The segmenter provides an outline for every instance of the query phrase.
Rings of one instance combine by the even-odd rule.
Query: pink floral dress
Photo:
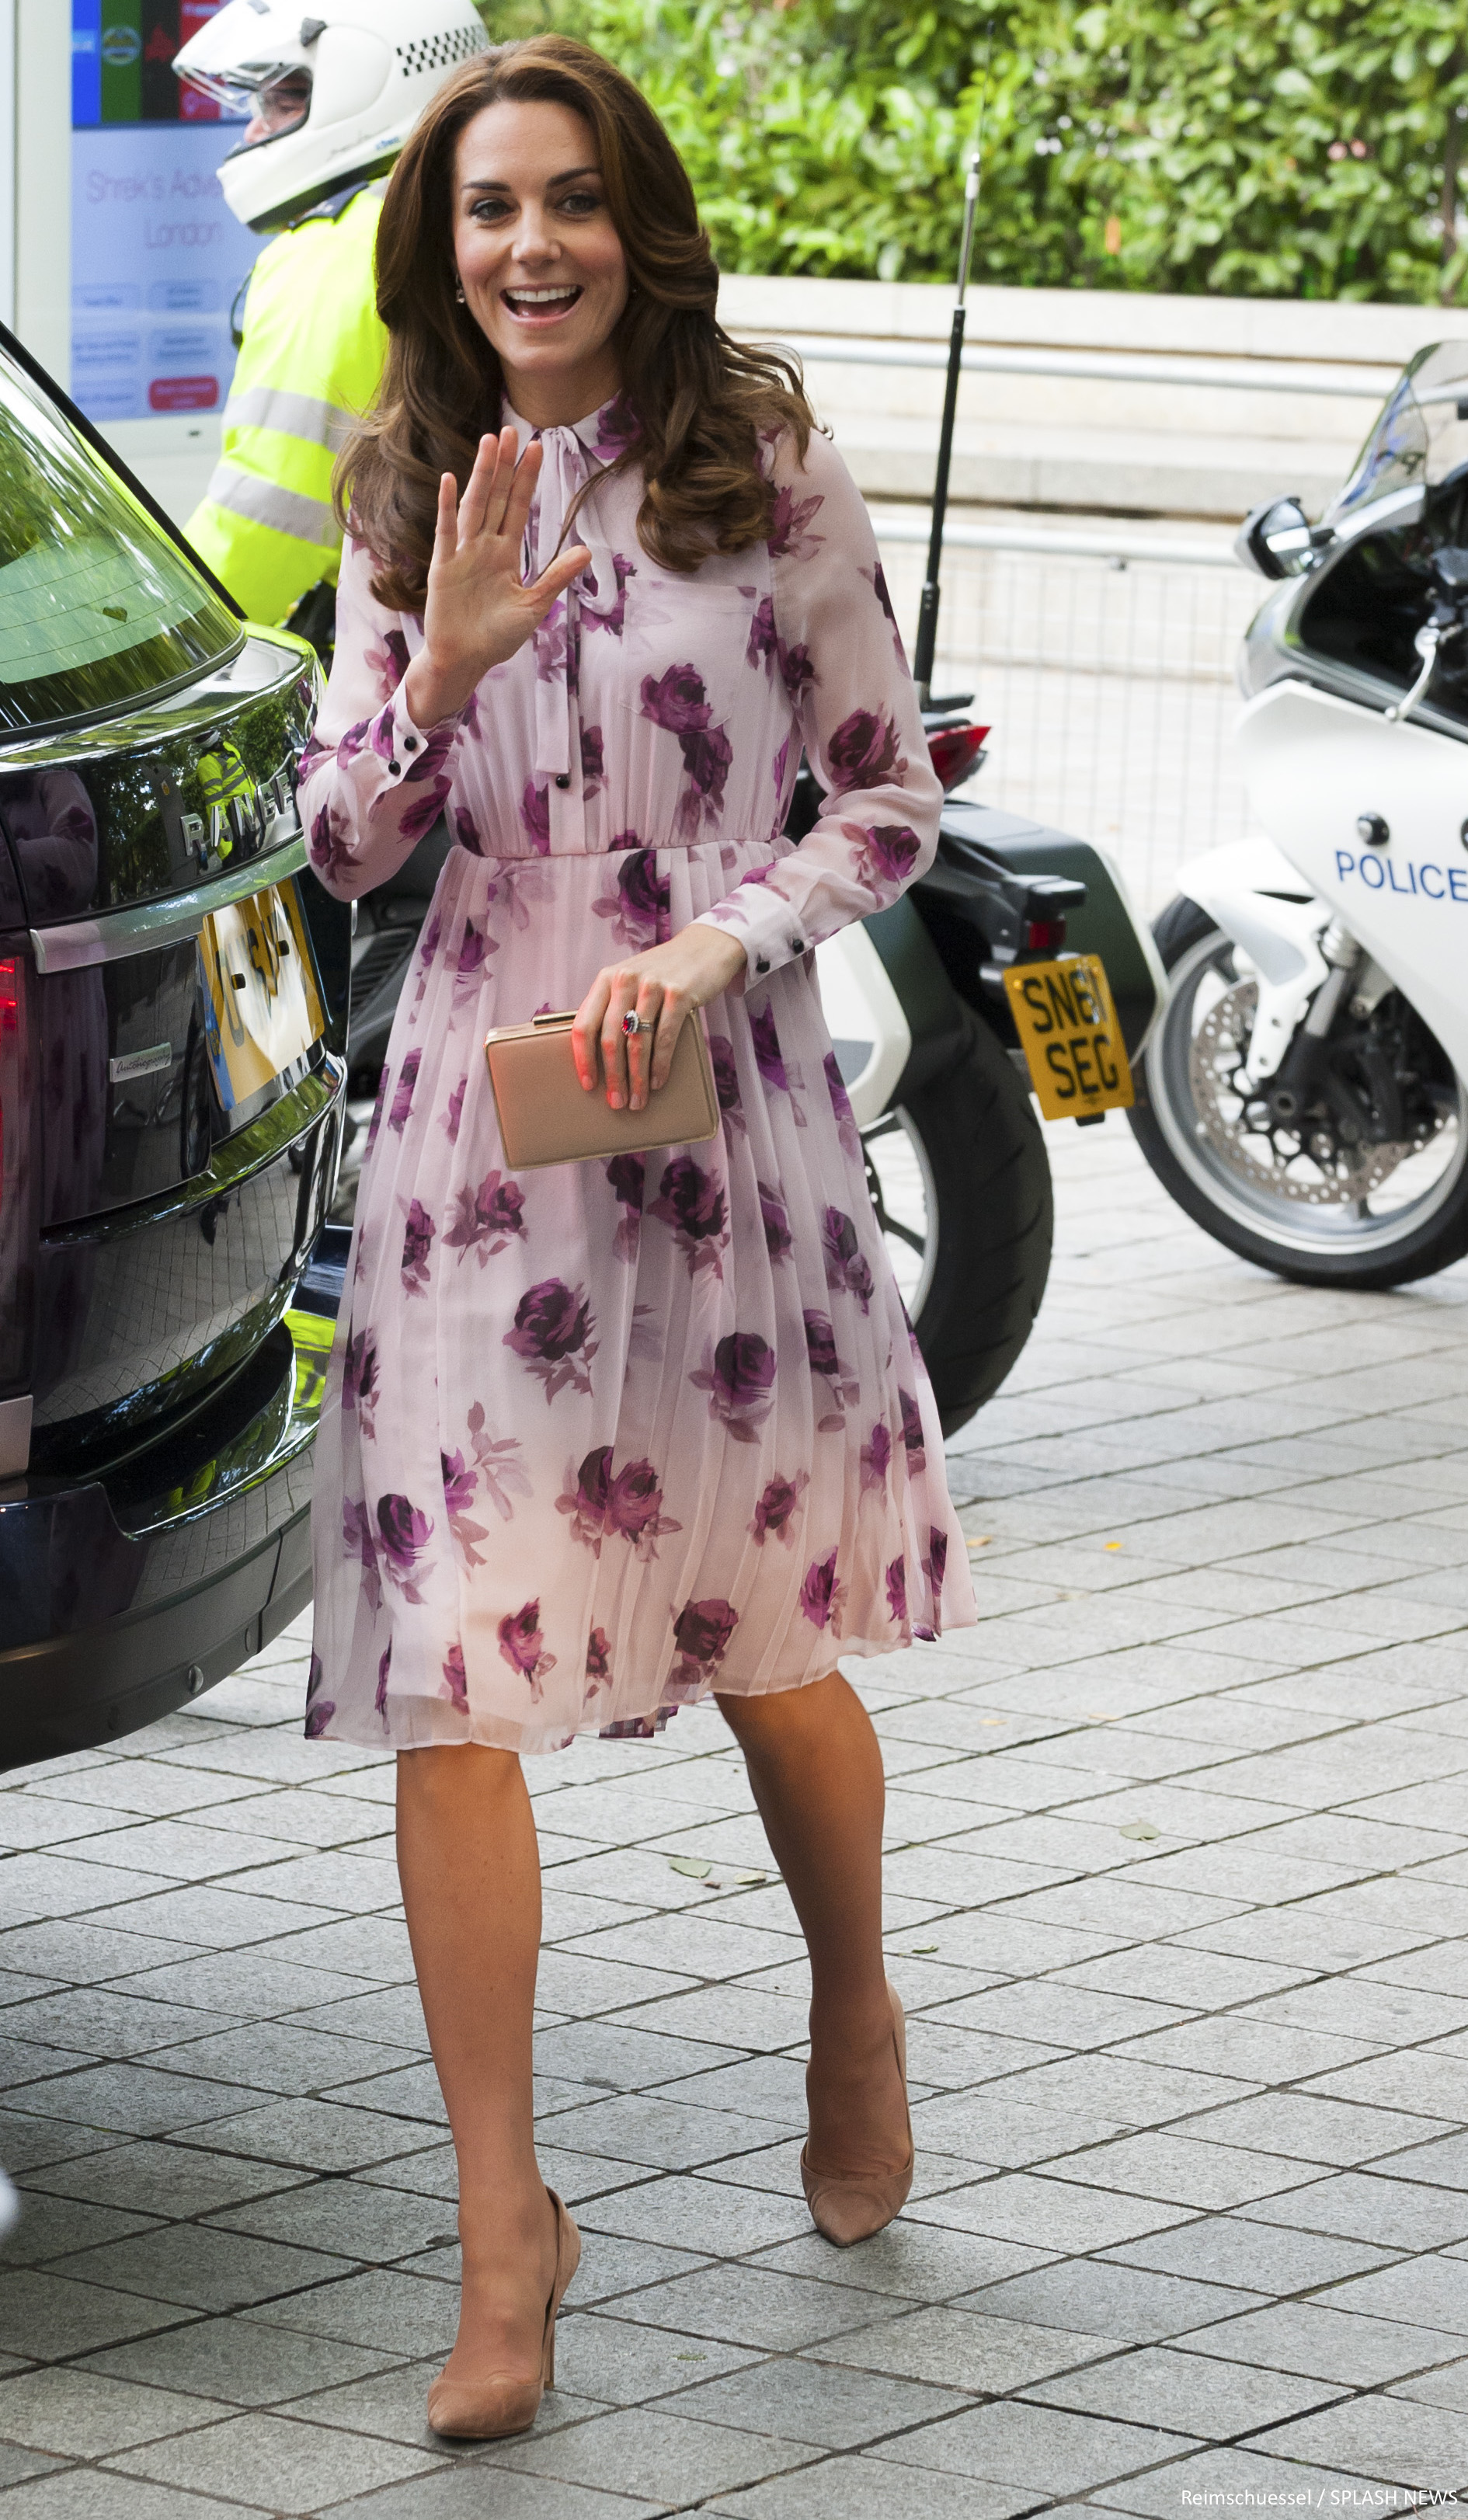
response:
[[[940,800],[865,507],[839,457],[817,436],[801,469],[784,442],[766,450],[778,494],[771,541],[678,577],[651,562],[636,536],[640,474],[597,480],[574,524],[594,561],[528,645],[486,677],[462,716],[422,733],[399,691],[423,628],[373,599],[371,555],[350,543],[341,569],[336,658],[299,791],[313,867],[331,891],[350,899],[394,873],[442,811],[455,838],[396,1017],[369,1149],[314,1477],[315,1634],[306,1732],[370,1745],[479,1741],[525,1752],[567,1745],[580,1731],[645,1735],[704,1692],[783,1689],[976,1615],[947,1490],[937,1416],[867,1197],[860,1140],[822,1015],[812,947],[893,899],[933,855]],[[748,976],[706,1011],[723,1118],[721,1138],[699,1147],[512,1174],[500,1144],[481,1044],[488,1028],[577,1004],[603,964],[665,939],[696,918],[739,937]],[[547,564],[573,494],[626,444],[627,418],[615,402],[574,428],[549,428],[526,566]],[[820,824],[795,850],[781,830],[803,744],[830,792]]]

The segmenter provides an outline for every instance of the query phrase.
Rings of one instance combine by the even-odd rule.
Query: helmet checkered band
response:
[[[404,75],[413,76],[428,71],[448,69],[489,48],[489,38],[482,28],[460,27],[395,47]]]

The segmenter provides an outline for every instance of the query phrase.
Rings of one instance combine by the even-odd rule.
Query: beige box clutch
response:
[[[576,1074],[571,1038],[575,1011],[540,1015],[528,1023],[490,1030],[485,1039],[485,1053],[502,1141],[509,1164],[516,1170],[704,1142],[718,1134],[720,1116],[710,1057],[701,1015],[687,1018],[678,1039],[668,1081],[641,1111],[609,1109],[603,1088],[585,1092]]]

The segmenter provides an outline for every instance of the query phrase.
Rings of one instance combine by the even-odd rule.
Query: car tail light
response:
[[[0,961],[0,1216],[4,1213],[6,1187],[6,1105],[10,1098],[6,1091],[9,1070],[14,1066],[19,1032],[20,989],[18,966],[14,960]]]
[[[1047,920],[1029,920],[1024,924],[1024,951],[1056,952],[1064,946],[1066,938],[1066,922],[1064,917]]]
[[[990,730],[988,726],[964,724],[940,729],[929,735],[928,745],[932,766],[947,794],[975,769],[983,757],[985,741]]]

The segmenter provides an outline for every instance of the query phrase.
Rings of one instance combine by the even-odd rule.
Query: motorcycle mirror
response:
[[[1235,558],[1273,581],[1309,570],[1320,549],[1334,537],[1327,528],[1312,526],[1297,493],[1264,502],[1247,516],[1234,542]]]

